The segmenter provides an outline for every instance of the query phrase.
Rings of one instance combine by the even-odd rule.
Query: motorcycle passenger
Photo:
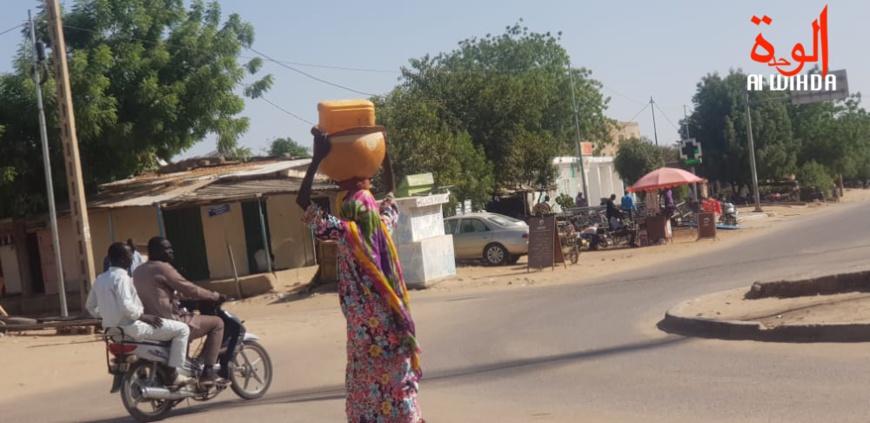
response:
[[[120,327],[125,335],[137,340],[171,341],[168,366],[173,368],[170,385],[178,386],[190,383],[191,379],[178,373],[177,369],[182,367],[185,359],[190,331],[188,326],[184,323],[144,313],[143,306],[127,270],[132,263],[132,250],[122,243],[116,242],[109,247],[108,254],[110,265],[109,269],[97,277],[87,299],[86,307],[90,314],[102,319],[102,328]]]
[[[179,299],[189,300],[222,301],[227,298],[216,292],[204,289],[186,280],[171,264],[174,259],[174,251],[170,242],[163,237],[153,237],[148,244],[149,260],[137,268],[134,274],[134,283],[144,306],[145,311],[165,319],[170,319],[186,323],[190,328],[190,340],[206,337],[201,357],[204,363],[204,369],[200,377],[200,384],[207,386],[224,381],[219,379],[214,367],[218,359],[224,332],[224,321],[216,316],[194,314],[182,308],[179,303]],[[221,369],[221,373],[225,374],[226,369]]]
[[[598,250],[598,246],[600,242],[600,238],[598,234],[598,225],[596,224],[592,225],[584,224],[580,233],[580,237],[588,241],[589,243],[589,250],[594,251]]]

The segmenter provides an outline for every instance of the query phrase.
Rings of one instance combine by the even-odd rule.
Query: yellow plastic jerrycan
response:
[[[367,100],[342,100],[338,101],[323,101],[318,104],[319,120],[318,129],[327,134],[332,145],[330,152],[324,159],[319,170],[331,179],[339,182],[355,178],[369,178],[375,175],[383,162],[386,152],[384,128],[375,126],[375,111],[374,104]]]

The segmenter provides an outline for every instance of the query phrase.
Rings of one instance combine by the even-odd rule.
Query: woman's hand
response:
[[[328,138],[326,134],[322,133],[317,127],[313,127],[311,132],[314,137],[313,150],[313,156],[312,160],[317,163],[321,162],[331,150],[331,143]]]

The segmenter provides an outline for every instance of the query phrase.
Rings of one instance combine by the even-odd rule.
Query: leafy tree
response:
[[[570,209],[575,207],[575,202],[573,197],[567,194],[563,193],[556,198],[555,202],[564,210]]]
[[[614,160],[614,166],[617,171],[626,184],[630,186],[637,182],[643,176],[676,160],[676,150],[670,147],[656,146],[649,139],[643,138],[644,139],[631,138],[620,143],[620,147]]]
[[[574,154],[576,137],[569,70],[573,75],[583,138],[600,143],[609,141],[609,120],[603,113],[608,101],[600,92],[601,84],[592,78],[589,70],[570,68],[570,60],[557,35],[536,33],[518,24],[508,27],[503,35],[470,38],[460,42],[458,48],[450,52],[411,60],[409,68],[403,68],[403,93],[413,98],[413,102],[432,104],[428,108],[447,130],[455,134],[467,133],[475,147],[482,149],[487,160],[497,168],[496,187],[513,187],[519,184],[550,184],[556,173],[551,161],[556,155],[568,153]]]
[[[835,103],[830,102],[797,106],[790,111],[800,130],[798,134],[801,138],[802,144],[801,158],[807,161],[815,161],[827,168],[831,175],[840,178],[861,178],[870,163],[870,115],[860,107],[860,94],[856,94],[847,99]]]
[[[724,78],[717,74],[706,75],[698,84],[694,99],[695,109],[689,118],[688,125],[693,136],[702,141],[705,159],[698,172],[709,179],[722,181],[735,187],[747,183],[750,179],[747,127],[745,108],[746,100],[746,74],[733,70]],[[751,103],[752,125],[759,179],[777,180],[796,170],[798,145],[792,137],[791,124],[786,105],[780,101],[775,101],[773,97],[782,97],[782,92],[751,92],[748,98]]]
[[[303,158],[311,157],[311,153],[303,146],[297,143],[289,137],[285,137],[283,138],[278,138],[272,141],[268,150],[268,154],[273,157],[282,156],[286,154],[292,157]]]
[[[398,87],[383,99],[375,99],[378,124],[387,127],[387,141],[394,172],[397,178],[413,174],[432,172],[437,186],[454,186],[450,189],[456,196],[452,201],[470,199],[475,207],[482,208],[488,200],[494,185],[493,166],[488,162],[482,149],[474,146],[468,132],[454,132],[438,117],[444,105],[438,103],[417,101],[418,97],[407,88]]]
[[[4,166],[6,167],[0,167],[0,188],[14,180],[16,173],[14,167]],[[4,127],[0,125],[0,139],[2,139],[2,135],[4,131]]]
[[[189,148],[212,133],[218,135],[218,151],[230,155],[237,153],[237,138],[248,129],[248,119],[236,116],[243,110],[244,101],[237,93],[247,75],[256,74],[263,63],[258,59],[239,64],[240,53],[254,42],[254,28],[234,13],[223,20],[219,3],[194,0],[186,7],[183,0],[127,0],[120,2],[97,0],[77,0],[63,17],[84,182],[89,190],[101,183],[129,176],[155,165],[158,158],[167,159]],[[12,213],[23,214],[40,210],[44,204],[44,182],[33,83],[30,77],[29,41],[24,41],[15,62],[15,72],[0,76],[0,122],[7,129],[1,140],[0,167],[9,166],[17,170],[11,193],[23,193],[22,199],[0,191],[0,216]],[[62,156],[58,135],[56,91],[51,72],[46,72],[44,90],[56,187],[60,188],[61,197],[66,196]],[[248,85],[245,95],[258,96],[271,85],[271,77],[267,76]],[[49,46],[44,10],[36,17],[38,37]]]
[[[826,196],[830,187],[834,184],[834,180],[827,169],[822,165],[813,160],[804,164],[799,170],[797,176],[799,181],[802,186],[802,193],[804,197],[813,192],[820,191]]]
[[[857,178],[870,172],[870,115],[860,107],[860,93],[841,101],[791,106],[780,100],[787,92],[764,91],[750,93],[752,123],[759,180],[779,179],[798,170],[803,174],[810,174],[816,181],[818,170],[825,169],[832,177]],[[746,75],[732,71],[725,77],[714,74],[702,78],[694,98],[695,110],[688,120],[691,133],[704,143],[705,161],[698,171],[709,179],[722,181],[735,187],[748,183],[750,179],[745,117]]]

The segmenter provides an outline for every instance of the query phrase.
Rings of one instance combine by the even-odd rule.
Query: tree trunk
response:
[[[841,199],[844,195],[844,187],[843,176],[841,172],[839,175],[839,196]]]

